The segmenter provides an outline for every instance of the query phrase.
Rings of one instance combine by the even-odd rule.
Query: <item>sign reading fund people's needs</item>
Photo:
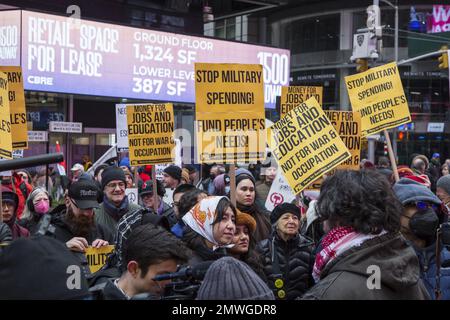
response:
[[[361,116],[362,135],[366,136],[410,122],[411,120],[406,97],[403,88],[396,63],[394,62],[373,68],[365,72],[345,77],[345,79],[353,111],[359,112]]]
[[[311,98],[290,111],[287,115],[272,126],[272,138],[271,145],[274,156],[282,170],[286,179],[293,190],[295,194],[299,194],[305,188],[322,175],[337,166],[352,156],[334,128],[330,120],[325,114],[318,103],[315,98]]]
[[[127,105],[127,124],[130,162],[131,166],[164,163],[172,163],[174,160],[174,149],[175,145],[173,136],[174,130],[173,105],[170,102],[165,104]]]
[[[309,98],[314,97],[318,102],[321,107],[322,105],[323,87],[313,86],[290,86],[288,87],[282,87],[280,107],[280,118],[284,117],[285,115],[301,103],[306,102]]]
[[[8,159],[12,159],[12,143],[11,128],[10,113],[8,93],[9,93],[8,81],[8,77],[6,73],[0,72],[0,156]]]
[[[12,146],[14,150],[21,149],[28,149],[27,121],[25,104],[24,87],[22,72],[21,67],[5,67],[0,67],[0,71],[6,73],[8,77],[8,84],[9,90],[8,95],[10,111],[11,112],[10,116],[12,140]]]
[[[361,122],[359,113],[355,112],[347,111],[331,111],[324,111],[328,117],[349,151],[350,151],[352,157],[340,164],[336,169],[358,169],[359,167],[361,147]]]
[[[196,127],[197,155],[199,163],[219,163],[254,162],[265,159],[266,136],[265,125],[263,76],[262,65],[230,64],[211,64],[195,63],[196,92]]]

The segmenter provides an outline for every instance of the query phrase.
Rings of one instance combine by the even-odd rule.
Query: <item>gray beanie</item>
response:
[[[450,195],[450,175],[445,175],[447,176],[442,176],[437,182],[436,187],[439,188],[443,189],[446,193]]]
[[[425,186],[410,179],[402,178],[393,186],[393,190],[397,197],[403,205],[414,202],[421,201],[428,201],[435,204],[440,205],[441,203],[440,199],[435,195]]]
[[[198,291],[197,300],[273,300],[275,299],[272,291],[262,279],[245,263],[231,257],[224,257],[214,262],[209,268]]]

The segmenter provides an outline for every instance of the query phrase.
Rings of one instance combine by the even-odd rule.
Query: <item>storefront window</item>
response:
[[[290,48],[292,55],[297,54],[321,51],[339,50],[340,17],[339,13],[333,15],[321,16],[293,21],[285,24],[281,34],[283,47]]]

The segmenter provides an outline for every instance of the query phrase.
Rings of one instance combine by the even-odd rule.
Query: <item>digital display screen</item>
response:
[[[8,38],[10,43],[20,50],[20,40],[22,45],[21,58],[26,90],[44,91],[137,99],[194,103],[195,98],[194,63],[226,63],[263,64],[264,74],[265,108],[275,108],[276,96],[281,95],[281,87],[289,85],[289,70],[290,52],[287,50],[171,33],[75,19],[27,11],[22,11],[22,22],[18,30],[17,38],[13,40]],[[13,16],[8,19],[1,17],[2,27],[8,22],[8,26],[14,24]],[[20,21],[19,11],[2,12],[0,16],[13,14]],[[4,30],[5,34],[9,33],[13,36],[14,32]],[[11,59],[7,65],[14,65]],[[13,61],[18,65],[17,58]],[[0,61],[4,60],[0,55]]]

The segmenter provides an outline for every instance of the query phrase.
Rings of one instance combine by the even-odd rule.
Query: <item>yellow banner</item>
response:
[[[196,130],[197,154],[199,163],[219,163],[254,162],[265,159],[266,140],[263,78],[262,65],[236,64],[219,64],[195,63],[196,111]]]
[[[8,81],[8,77],[6,73],[0,72],[0,157],[12,159],[12,139],[11,130],[10,113],[8,93],[9,93]]]
[[[281,99],[280,106],[280,119],[282,118],[289,112],[301,103],[306,102],[309,98],[314,97],[322,108],[323,91],[323,87],[319,86],[289,86],[287,87],[282,87]]]
[[[9,67],[1,66],[0,71],[6,73],[8,77],[8,82],[9,90],[8,94],[10,111],[11,112],[10,116],[12,139],[12,144],[13,150],[20,149],[28,149],[28,133],[25,100],[24,91],[23,76],[21,67]]]
[[[173,163],[175,156],[174,127],[173,106],[170,102],[165,104],[131,105],[127,105],[127,121],[129,148],[130,165],[135,166],[153,164]]]
[[[333,111],[329,110],[324,112],[328,117],[349,151],[350,151],[352,157],[340,164],[336,169],[349,169],[358,170],[359,168],[360,157],[361,147],[361,121],[359,113],[355,112],[347,111]]]
[[[85,252],[85,256],[86,256],[91,273],[98,271],[101,267],[105,266],[107,255],[114,251],[114,245],[107,245],[109,246],[105,246],[98,248],[88,247]]]
[[[344,161],[351,157],[350,153],[315,98],[310,98],[306,102],[299,105],[291,111],[283,118],[271,127],[273,132],[271,141],[272,153],[282,170],[286,179],[293,190],[294,194],[298,194],[309,185],[324,174],[337,166]]]
[[[348,91],[353,111],[360,112],[361,118],[362,136],[364,137],[382,131],[382,130],[392,128],[411,121],[407,100],[405,95],[397,66],[395,62],[372,68],[365,72],[345,77],[346,84]]]

